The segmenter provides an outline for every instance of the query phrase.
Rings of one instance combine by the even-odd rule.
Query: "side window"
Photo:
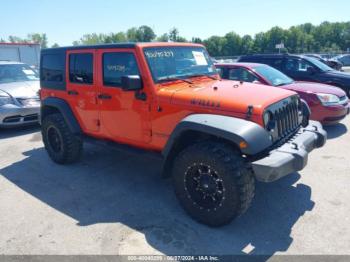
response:
[[[116,53],[103,53],[103,82],[105,86],[114,86],[119,87],[121,84],[121,77],[129,75],[140,75],[139,71],[135,57],[133,53],[120,52]]]
[[[266,64],[267,64],[279,70],[282,69],[283,59],[267,59]]]
[[[221,77],[223,78],[224,76],[224,72],[223,68],[221,68],[217,67],[216,70],[217,72],[220,76]]]
[[[229,79],[231,80],[247,82],[251,82],[258,81],[258,78],[247,70],[242,68],[233,68],[229,70]]]
[[[349,66],[350,64],[350,56],[344,56],[341,60],[341,61],[345,66]]]
[[[89,53],[81,53],[79,54],[70,54],[69,57],[69,79],[71,83],[93,84],[93,54]]]
[[[293,72],[307,72],[308,68],[313,66],[306,61],[301,59],[287,59],[285,67],[286,67],[286,71]]]
[[[63,82],[64,80],[65,58],[58,54],[48,54],[42,56],[41,67],[41,80],[47,82]]]

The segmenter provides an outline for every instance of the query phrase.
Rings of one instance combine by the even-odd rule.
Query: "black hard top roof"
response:
[[[137,43],[133,43],[129,42],[131,43],[119,43],[107,44],[89,45],[69,46],[64,47],[50,48],[42,49],[41,52],[43,53],[60,52],[68,50],[74,50],[93,49],[100,49],[119,48],[135,48],[136,44]]]

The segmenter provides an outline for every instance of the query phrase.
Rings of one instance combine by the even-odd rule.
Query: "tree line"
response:
[[[195,37],[191,39],[187,39],[181,36],[177,28],[173,28],[167,33],[157,36],[152,28],[146,25],[138,27],[133,27],[124,32],[119,32],[107,34],[99,33],[85,34],[80,39],[73,42],[72,45],[87,45],[103,43],[134,42],[149,42],[153,41],[168,42],[191,42],[204,44],[212,56],[234,56],[255,53],[271,53],[276,52],[276,45],[284,42],[284,52],[299,53],[340,52],[349,51],[350,45],[350,22],[324,22],[319,25],[314,25],[307,23],[295,26],[285,29],[276,26],[265,32],[256,33],[254,36],[248,35],[241,36],[234,32],[230,32],[223,36],[212,36],[206,39]],[[36,34],[29,34],[27,38],[23,39],[15,36],[10,36],[7,41],[14,42],[33,42],[40,43],[43,48],[48,47],[48,42],[46,34]],[[51,47],[57,47],[59,44],[55,44]],[[5,41],[1,38],[0,41]]]

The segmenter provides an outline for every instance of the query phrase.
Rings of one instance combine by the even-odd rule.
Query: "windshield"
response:
[[[332,71],[335,69],[333,69],[327,65],[320,61],[314,58],[310,57],[305,57],[305,59],[314,65],[322,71],[324,72],[328,71]]]
[[[196,76],[203,75],[209,76],[217,73],[215,68],[208,54],[204,48],[200,47],[172,47],[163,47],[145,48],[144,53],[152,74],[153,80],[157,83],[168,80],[183,79]]]
[[[0,83],[16,82],[23,81],[32,81],[39,80],[38,74],[31,68],[27,65],[23,64],[2,64],[4,65],[0,65]]]
[[[252,69],[264,77],[269,82],[274,86],[280,86],[289,84],[293,83],[293,80],[281,72],[269,66],[261,65],[257,66]]]

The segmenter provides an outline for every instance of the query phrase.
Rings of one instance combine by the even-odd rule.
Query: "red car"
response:
[[[308,104],[311,110],[311,119],[319,121],[325,125],[329,125],[336,124],[347,116],[350,111],[350,107],[349,100],[345,93],[342,89],[332,86],[318,83],[294,81],[283,73],[265,64],[249,63],[233,63],[231,64],[216,64],[222,78],[232,80],[256,83],[278,87],[294,91],[298,93]]]

